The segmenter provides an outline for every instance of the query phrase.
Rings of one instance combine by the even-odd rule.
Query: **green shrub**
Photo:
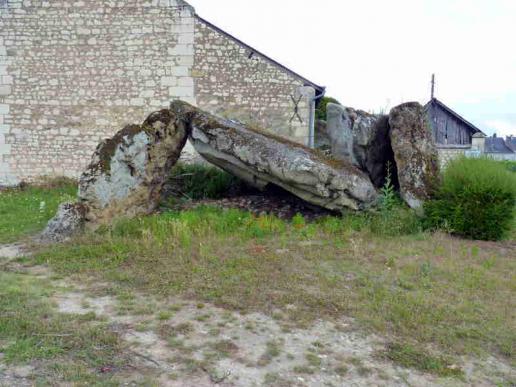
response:
[[[504,160],[506,161],[500,161],[501,166],[502,165],[508,170],[514,173],[516,173],[516,161]]]
[[[173,168],[170,180],[177,194],[190,199],[219,199],[228,195],[228,193],[241,191],[245,184],[239,179],[229,174],[224,171],[214,167],[201,165],[192,165],[178,164]]]
[[[440,228],[471,239],[490,240],[498,240],[504,237],[513,225],[514,209],[516,197],[516,176],[505,168],[499,162],[484,158],[459,158],[451,162],[444,171],[441,181],[434,198],[425,204],[425,226],[431,228]]]
[[[328,102],[329,103],[334,103],[339,104],[341,103],[337,100],[331,97],[322,97],[317,103],[315,114],[316,121],[317,120],[322,120],[326,121],[327,117],[326,112]]]

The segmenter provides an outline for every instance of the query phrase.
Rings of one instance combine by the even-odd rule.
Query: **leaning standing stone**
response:
[[[422,106],[416,102],[409,102],[396,107],[391,110],[389,118],[391,145],[393,150],[397,168],[400,187],[400,193],[405,202],[413,209],[419,209],[425,200],[429,198],[434,184],[438,176],[438,160],[437,151],[431,137],[431,131],[427,121],[427,116]]]
[[[108,224],[116,217],[131,217],[152,213],[158,206],[163,185],[170,170],[177,161],[186,142],[188,134],[184,122],[168,110],[163,110],[150,115],[142,125],[131,125],[118,132],[114,137],[103,142],[97,147],[89,166],[80,178],[79,195],[79,201],[85,204],[87,209],[86,218],[87,224],[95,227],[101,224]]]

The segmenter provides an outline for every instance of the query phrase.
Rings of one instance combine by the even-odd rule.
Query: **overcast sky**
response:
[[[403,101],[416,100],[425,104],[430,99],[430,77],[434,72],[437,78],[436,97],[490,135],[495,132],[499,135],[516,134],[516,0],[295,0],[189,0],[199,15],[314,82],[327,87],[327,94],[336,98],[345,105],[377,112],[388,109]]]

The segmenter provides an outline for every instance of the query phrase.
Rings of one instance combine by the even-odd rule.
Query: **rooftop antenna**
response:
[[[435,74],[432,74],[431,85],[431,97],[432,101],[434,99],[435,89]]]

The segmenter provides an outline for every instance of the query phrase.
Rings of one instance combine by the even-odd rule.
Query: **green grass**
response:
[[[166,213],[156,216],[120,222],[111,229],[79,238],[67,244],[53,247],[37,255],[37,262],[49,264],[57,272],[78,277],[91,276],[100,281],[111,281],[120,289],[130,289],[165,295],[178,295],[244,312],[259,311],[273,315],[276,310],[283,310],[282,324],[304,326],[319,318],[338,318],[344,315],[354,317],[361,327],[395,338],[412,341],[421,347],[432,346],[449,355],[492,353],[514,359],[516,267],[513,244],[479,244],[439,234],[421,233],[414,229],[415,234],[395,233],[396,237],[385,236],[391,232],[378,232],[375,217],[349,216],[343,219],[329,218],[313,223],[304,222],[298,215],[292,222],[285,222],[272,216],[256,217],[241,211],[216,209],[205,207],[180,213]]]
[[[231,192],[239,192],[245,187],[243,182],[237,178],[220,169],[211,166],[180,164],[176,164],[173,169],[169,180],[169,184],[173,189],[175,198],[179,197],[183,199],[219,199],[225,197]],[[165,199],[165,206],[169,203]]]
[[[413,368],[425,372],[433,373],[443,377],[452,376],[463,377],[463,372],[457,366],[453,364],[451,360],[441,356],[435,356],[430,354],[426,351],[407,344],[395,343],[390,343],[383,355],[384,357],[401,365],[407,368]]]
[[[344,316],[354,317],[358,327],[390,337],[395,343],[413,343],[409,346],[389,347],[391,360],[417,368],[410,360],[423,358],[430,364],[440,358],[444,368],[456,355],[492,353],[514,361],[516,306],[516,262],[513,241],[494,243],[467,241],[441,234],[423,233],[418,219],[407,209],[397,206],[393,210],[364,215],[348,214],[342,218],[328,217],[311,224],[298,215],[289,223],[272,216],[257,216],[238,210],[223,210],[207,207],[181,212],[166,212],[159,215],[117,222],[114,226],[81,236],[66,244],[42,247],[35,257],[36,263],[48,263],[55,272],[82,281],[109,282],[120,299],[130,297],[125,304],[136,311],[131,295],[137,292],[190,298],[200,305],[207,303],[242,312],[260,312],[275,316],[282,310],[279,322],[285,326],[307,326],[317,318],[338,319]],[[100,364],[117,362],[117,338],[102,324],[94,326],[84,317],[64,318],[53,311],[47,300],[53,291],[45,281],[2,272],[0,279],[0,310],[8,312],[0,314],[0,349],[8,362],[23,362],[44,358],[54,364],[54,372],[65,380],[93,377],[87,372]],[[4,211],[10,208],[8,219],[0,218],[0,241],[11,241],[38,231],[54,211],[40,215],[38,201],[43,198],[54,207],[74,191],[72,186],[63,185],[53,189],[39,188],[2,192],[0,207]],[[68,367],[70,356],[62,368],[57,362],[68,352],[77,366]],[[277,348],[268,345],[266,354],[269,361],[277,355]],[[445,374],[445,369],[430,365],[423,371]],[[38,203],[38,215],[27,209],[23,203]],[[161,310],[154,318],[164,321],[173,314]],[[220,354],[232,353],[221,346],[213,350]],[[58,336],[55,332],[70,332],[72,336]],[[173,329],[179,335],[184,329],[178,326]],[[435,360],[430,353],[440,353]]]
[[[58,181],[51,181],[46,184],[39,187],[29,187],[18,189],[9,189],[0,191],[0,243],[10,243],[40,231],[44,228],[49,219],[54,216],[59,204],[65,201],[73,200],[77,190],[77,184],[69,180],[62,179]]]
[[[499,161],[500,164],[509,171],[516,173],[516,161],[504,160],[506,161]]]
[[[266,349],[265,351],[258,361],[257,366],[265,366],[271,363],[273,359],[277,358],[281,355],[282,351],[283,343],[279,340],[271,340],[266,343]]]
[[[55,291],[48,281],[21,274],[0,272],[0,351],[4,356],[2,361],[7,364],[34,364],[35,360],[45,371],[39,369],[37,373],[52,374],[52,381],[73,381],[78,378],[83,382],[109,382],[110,376],[99,377],[96,370],[103,366],[121,365],[122,359],[118,359],[119,345],[118,336],[109,329],[106,325],[92,322],[92,315],[77,316],[58,314],[50,300]]]

